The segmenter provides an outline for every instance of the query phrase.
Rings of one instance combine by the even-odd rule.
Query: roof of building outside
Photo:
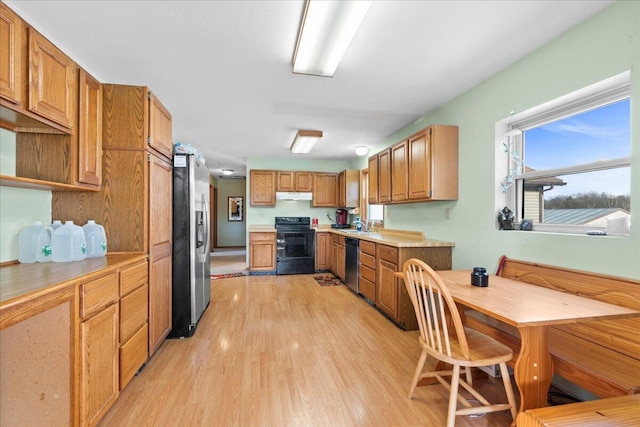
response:
[[[624,209],[616,208],[583,208],[579,209],[544,209],[544,224],[570,224],[579,225],[588,223],[595,220],[619,211],[627,213]]]

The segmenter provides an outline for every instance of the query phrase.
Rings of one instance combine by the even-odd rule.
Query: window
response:
[[[516,223],[524,219],[532,220],[534,231],[577,233],[605,233],[611,235],[629,235],[631,211],[630,200],[630,112],[631,104],[628,72],[511,118],[502,124],[503,158],[506,151],[507,173],[500,185],[506,196],[506,205],[514,212]]]
[[[384,227],[384,205],[379,205],[369,204],[368,200],[369,182],[369,178],[368,169],[363,169],[361,175],[362,179],[361,186],[361,217],[367,219],[376,221],[376,227]]]

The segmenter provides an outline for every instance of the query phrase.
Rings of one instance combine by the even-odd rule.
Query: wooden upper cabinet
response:
[[[277,179],[276,190],[280,192],[312,192],[313,173],[309,172],[277,171]]]
[[[7,99],[19,105],[23,103],[22,96],[22,85],[25,56],[23,47],[24,27],[24,21],[3,3],[0,3],[0,97]]]
[[[149,106],[149,131],[148,144],[153,148],[168,158],[172,158],[173,152],[172,125],[172,117],[170,113],[150,91],[148,94]]]
[[[360,184],[360,170],[346,170],[339,173],[338,178],[339,207],[344,207],[351,208],[358,207],[360,202],[359,198],[360,194],[359,188]]]
[[[29,29],[29,110],[68,128],[73,128],[76,103],[76,65],[72,60],[45,38],[32,28]]]
[[[313,198],[312,202],[314,207],[335,207],[339,206],[338,193],[338,173],[333,173],[313,172]]]
[[[392,201],[404,201],[408,199],[408,176],[407,153],[407,141],[402,141],[404,142],[394,145],[391,149],[391,193]]]
[[[303,192],[311,192],[313,187],[313,172],[295,172],[294,180],[295,184],[294,191]]]
[[[378,203],[387,203],[391,202],[391,149],[388,149],[378,153]]]
[[[458,196],[458,128],[454,126],[433,125],[408,139],[409,200],[456,200]]]
[[[78,182],[99,186],[102,179],[102,87],[101,83],[90,75],[85,70],[79,69],[79,103],[78,126]]]
[[[271,170],[250,170],[250,206],[275,206],[276,200],[276,172]]]
[[[379,204],[378,193],[378,154],[371,156],[368,160],[368,200],[369,204]]]
[[[295,172],[283,171],[277,171],[276,176],[277,181],[276,182],[276,190],[283,192],[291,192],[295,191]]]

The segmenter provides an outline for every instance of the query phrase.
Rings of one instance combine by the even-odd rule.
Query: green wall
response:
[[[217,243],[219,247],[245,246],[246,242],[246,228],[245,221],[228,221],[227,211],[228,207],[228,196],[236,197],[240,196],[244,197],[246,207],[246,179],[217,179]]]
[[[31,225],[36,221],[40,221],[44,224],[51,224],[51,205],[52,195],[51,191],[29,190],[0,186],[0,263],[18,259],[18,250],[17,245],[19,232],[23,228]],[[15,134],[0,128],[0,174],[15,176]]]
[[[497,184],[495,180],[495,123],[510,116],[512,109],[517,113],[627,70],[631,70],[632,122],[631,206],[634,212],[640,210],[640,113],[637,102],[640,97],[640,1],[622,1],[616,3],[447,104],[427,114],[416,123],[401,130],[386,140],[382,146],[389,146],[420,129],[434,123],[459,125],[459,200],[455,202],[436,202],[388,206],[385,210],[386,227],[424,231],[429,238],[455,241],[453,268],[469,268],[473,266],[484,266],[494,271],[500,255],[608,274],[640,278],[640,220],[635,212],[630,238],[521,232],[498,231],[495,226]],[[445,219],[446,208],[450,209],[450,220]]]

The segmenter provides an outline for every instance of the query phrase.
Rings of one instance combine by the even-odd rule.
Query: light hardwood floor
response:
[[[140,374],[134,378],[102,421],[101,426],[412,426],[440,426],[445,424],[448,392],[440,385],[418,387],[412,400],[406,397],[420,352],[416,331],[404,332],[344,286],[320,287],[310,275],[298,276],[252,276],[212,281],[212,299],[193,338],[166,341]],[[457,426],[510,426],[512,419],[507,413],[496,413],[477,418],[458,417]],[[502,400],[504,394],[499,383],[490,378],[481,383],[483,389],[494,389]]]
[[[216,248],[212,254],[211,253],[210,264],[211,274],[220,274],[240,272],[247,270],[246,261],[246,250],[243,248],[233,248],[229,249],[223,248]]]

